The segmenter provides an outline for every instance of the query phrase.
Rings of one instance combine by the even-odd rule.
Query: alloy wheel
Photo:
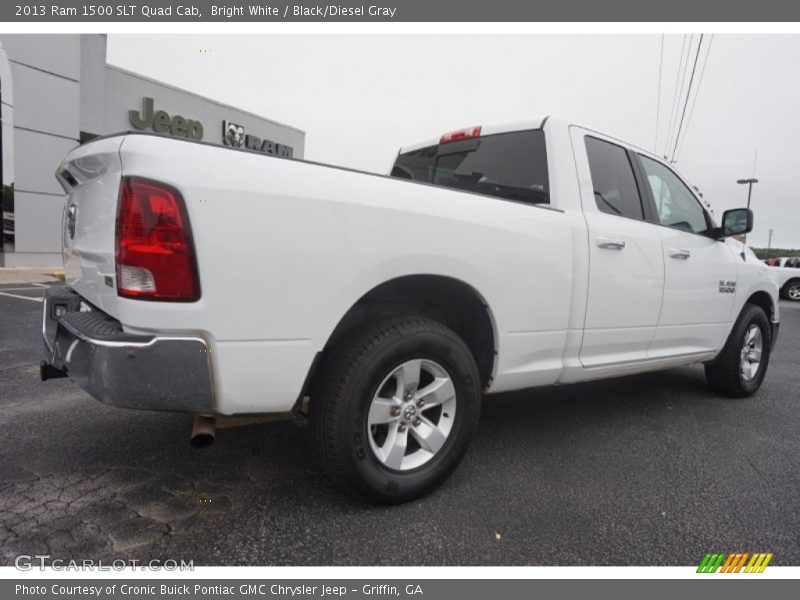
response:
[[[456,409],[456,391],[451,377],[439,363],[425,359],[414,359],[405,362],[395,368],[384,378],[370,404],[367,420],[368,435],[371,449],[378,460],[387,468],[399,471],[407,471],[420,467],[432,459],[446,443],[453,426]]]
[[[756,376],[761,363],[763,347],[763,337],[760,328],[755,324],[751,324],[747,330],[745,335],[740,357],[740,370],[742,377],[745,381],[752,381]]]

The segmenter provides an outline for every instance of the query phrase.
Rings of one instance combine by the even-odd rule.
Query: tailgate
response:
[[[114,317],[118,317],[115,277],[115,230],[117,203],[121,174],[120,148],[124,137],[118,136],[88,143],[73,150],[63,159],[56,172],[56,177],[68,194],[62,224],[62,244],[66,283],[89,302]]]

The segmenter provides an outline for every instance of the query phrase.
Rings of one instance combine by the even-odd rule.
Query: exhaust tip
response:
[[[190,445],[194,448],[206,448],[213,444],[215,439],[216,425],[215,417],[207,415],[196,415],[194,421],[190,438]]]

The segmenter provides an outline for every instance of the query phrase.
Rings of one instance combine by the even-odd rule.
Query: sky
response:
[[[672,157],[680,114],[685,116],[674,167],[699,188],[719,219],[724,210],[746,205],[747,189],[735,180],[756,175],[751,207],[755,213],[755,227],[747,243],[766,247],[770,228],[773,232],[772,247],[800,248],[800,191],[796,182],[800,166],[800,77],[800,35],[704,35],[687,104],[685,100],[700,35],[554,35],[532,34],[480,35],[426,34],[355,35],[267,34],[207,35],[135,35],[108,35],[108,62],[306,131],[306,159],[382,173],[388,172],[399,147],[467,126],[554,115]]]

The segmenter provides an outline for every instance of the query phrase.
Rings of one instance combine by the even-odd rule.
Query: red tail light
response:
[[[132,177],[124,177],[121,183],[116,226],[116,274],[118,295],[132,298],[169,301],[194,301],[201,297],[191,233],[184,203],[178,191],[161,183]]]
[[[481,131],[481,126],[475,126],[447,133],[441,136],[439,144],[443,144],[456,141],[480,137]]]

